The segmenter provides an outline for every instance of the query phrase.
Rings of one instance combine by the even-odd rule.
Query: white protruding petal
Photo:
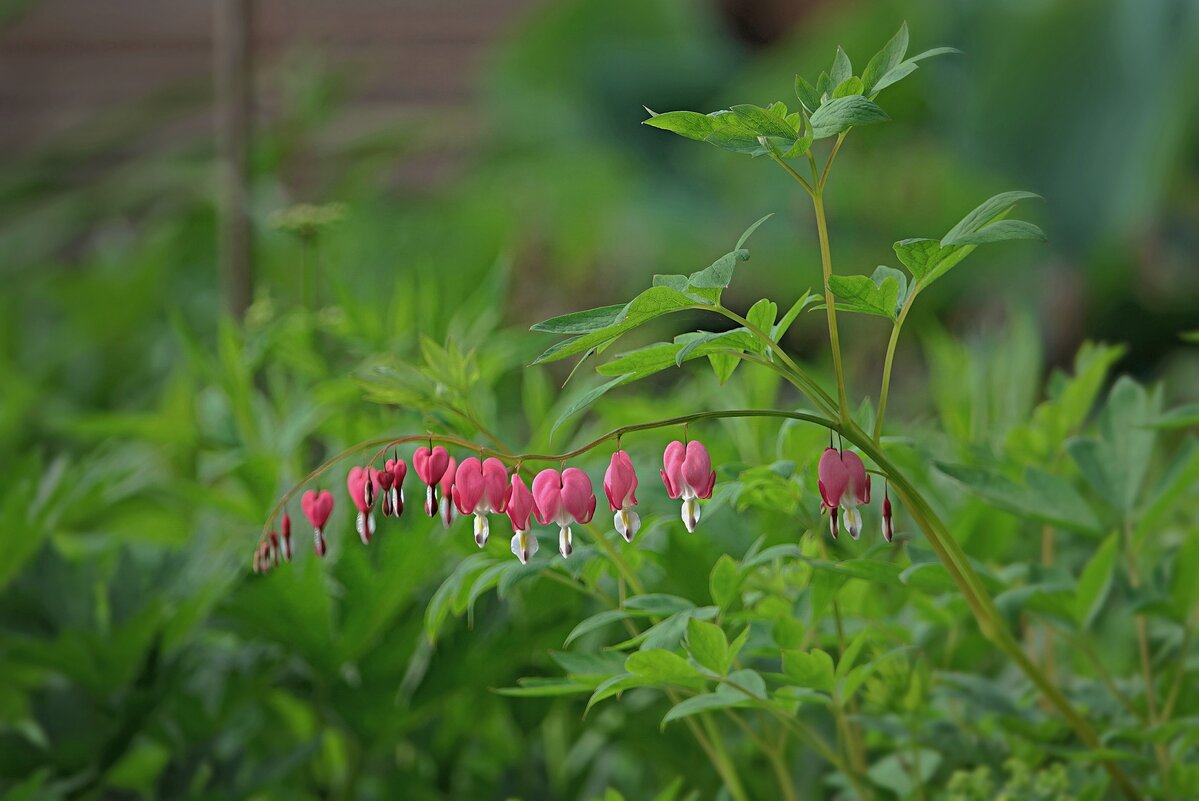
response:
[[[375,532],[375,522],[372,514],[368,512],[359,512],[356,519],[356,531],[359,533],[361,541],[365,544],[369,544],[371,538]]]
[[[614,513],[614,524],[615,528],[622,536],[626,541],[631,543],[633,539],[640,527],[640,519],[637,512],[626,508],[623,508]]]
[[[689,532],[693,532],[698,524],[701,516],[701,511],[697,499],[693,497],[684,498],[681,509],[681,518]]]
[[[527,564],[530,559],[535,555],[539,547],[539,544],[536,537],[530,535],[528,531],[517,531],[511,539],[511,548],[512,552],[522,564]]]
[[[442,505],[441,504],[440,514],[444,527],[448,529],[457,515],[453,503],[448,500],[443,499],[444,501]]]
[[[844,511],[844,517],[846,528],[854,540],[858,540],[860,536],[862,527],[862,518],[859,510],[855,507],[847,507]]]
[[[426,487],[425,511],[426,515],[431,517],[436,514],[437,509],[437,505],[434,493],[434,489],[432,485]]]
[[[560,528],[560,553],[564,558],[568,558],[573,551],[572,534],[570,526],[564,526]]]
[[[476,544],[481,548],[485,546],[489,536],[489,522],[488,517],[484,514],[476,514],[474,521],[474,536]]]

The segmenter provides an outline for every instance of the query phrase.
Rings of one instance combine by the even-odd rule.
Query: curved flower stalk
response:
[[[453,499],[461,515],[473,514],[475,518],[474,525],[474,540],[479,547],[485,546],[489,536],[488,514],[505,512],[508,490],[508,476],[506,466],[497,458],[491,457],[481,461],[476,457],[468,457],[458,466],[455,475],[453,491]]]
[[[614,526],[617,531],[630,544],[641,525],[640,517],[634,508],[638,502],[635,495],[638,484],[636,472],[629,454],[623,450],[618,450],[613,455],[604,477],[603,485],[611,510],[614,514]]]
[[[590,479],[585,472],[577,468],[567,468],[560,472],[554,469],[543,469],[534,479],[532,489],[534,501],[534,513],[539,523],[546,525],[554,524],[559,526],[559,553],[567,559],[573,551],[572,524],[576,523],[585,524],[591,522],[596,506],[596,499]]]
[[[693,440],[686,445],[676,440],[668,444],[664,452],[661,476],[670,499],[683,499],[680,515],[688,531],[693,533],[702,515],[697,499],[711,499],[716,473],[712,470],[710,454],[701,442]]]
[[[513,472],[507,507],[507,514],[512,524],[514,533],[510,545],[512,553],[525,565],[538,551],[539,545],[536,537],[530,535],[530,519],[534,512],[535,506],[533,494],[518,473]]]
[[[422,446],[415,451],[412,458],[413,467],[421,481],[426,484],[425,514],[430,517],[436,516],[438,509],[438,501],[435,490],[449,471],[451,461],[447,450],[442,446],[436,446],[431,448]],[[449,500],[443,493],[442,500],[448,504]]]

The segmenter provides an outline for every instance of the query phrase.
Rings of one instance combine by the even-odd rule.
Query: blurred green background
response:
[[[612,783],[640,798],[695,770],[695,745],[620,707],[580,720],[580,705],[493,695],[520,676],[553,671],[547,654],[586,612],[582,599],[545,582],[503,599],[482,595],[472,617],[440,620],[435,644],[425,634],[426,608],[438,585],[475,546],[413,516],[365,552],[341,515],[328,562],[313,560],[301,535],[294,566],[254,581],[247,557],[272,500],[330,452],[378,434],[463,426],[420,404],[369,404],[355,375],[382,364],[435,393],[446,383],[513,447],[544,445],[563,371],[521,368],[549,343],[523,329],[556,313],[626,300],[655,273],[688,273],[709,263],[753,220],[772,211],[725,302],[742,309],[764,294],[785,303],[820,279],[808,202],[779,171],[639,125],[646,112],[790,100],[792,74],[816,75],[839,45],[863,62],[907,19],[915,49],[952,44],[965,54],[929,62],[883,101],[894,122],[861,131],[839,159],[827,202],[838,270],[870,273],[898,238],[938,235],[991,193],[1023,187],[1046,198],[1031,214],[1051,242],[990,249],[932,289],[900,354],[892,406],[897,420],[934,414],[920,342],[944,330],[973,341],[1017,328],[1033,340],[1032,374],[1069,362],[1084,338],[1129,344],[1118,369],[1167,384],[1170,400],[1199,396],[1199,358],[1177,336],[1199,327],[1199,2],[1024,0],[1003,3],[588,0],[519,4],[258,2],[250,176],[254,299],[241,326],[225,314],[220,281],[207,3],[180,3],[176,25],[156,3],[0,2],[0,276],[0,787],[15,797],[594,798]],[[714,555],[757,530],[748,523],[706,543],[658,534],[665,583],[703,588]],[[756,391],[749,382],[605,400],[595,428]],[[850,383],[863,392],[877,376],[887,331],[869,320],[848,322]],[[279,213],[300,204],[340,204],[342,218],[306,236],[280,225]],[[795,325],[789,344],[816,360],[824,352],[820,319]],[[327,482],[345,509],[340,470]]]

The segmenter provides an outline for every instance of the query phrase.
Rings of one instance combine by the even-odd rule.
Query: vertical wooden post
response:
[[[251,0],[214,0],[214,73],[217,137],[218,192],[218,250],[223,294],[228,311],[238,320],[242,318],[252,299],[252,249],[249,207],[249,150],[251,123],[253,82],[251,52]]]

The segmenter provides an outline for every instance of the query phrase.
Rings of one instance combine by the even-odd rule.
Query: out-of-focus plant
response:
[[[323,556],[330,497],[315,489],[334,466],[363,453],[345,481],[362,542],[395,537],[373,519],[402,515],[408,447],[429,517],[471,516],[478,553],[462,561],[433,597],[425,614],[426,633],[437,637],[451,612],[468,616],[489,589],[511,601],[525,586],[561,585],[602,608],[575,625],[563,644],[594,642],[619,624],[628,636],[607,648],[555,653],[565,677],[527,679],[501,693],[517,697],[589,696],[584,714],[599,714],[606,699],[657,691],[670,703],[660,725],[686,727],[732,799],[760,797],[764,778],[743,770],[745,759],[762,760],[783,798],[798,798],[793,769],[798,756],[824,764],[820,783],[847,797],[932,798],[954,769],[993,762],[997,748],[1019,756],[1003,792],[1041,796],[1186,798],[1196,792],[1195,738],[1188,734],[1190,654],[1199,601],[1190,580],[1199,546],[1186,532],[1183,498],[1199,471],[1193,440],[1165,450],[1171,461],[1156,468],[1157,429],[1189,426],[1187,412],[1162,412],[1161,395],[1124,377],[1114,384],[1093,426],[1090,414],[1119,349],[1088,345],[1070,376],[1055,376],[1040,406],[1018,391],[1030,365],[1016,348],[1006,364],[975,359],[955,342],[929,345],[942,434],[883,437],[896,346],[915,299],[981,245],[1044,237],[1037,225],[1010,216],[1027,192],[1006,192],[985,200],[941,237],[901,239],[893,249],[905,272],[884,265],[869,276],[834,272],[824,201],[834,162],[852,129],[888,119],[875,99],[945,47],[909,57],[906,25],[857,74],[843,49],[816,81],[794,80],[799,107],[738,105],[714,113],[650,112],[649,125],[776,164],[811,197],[822,265],[821,292],[800,295],[781,317],[776,302],[763,298],[742,315],[721,302],[761,218],[716,262],[688,275],[660,275],[632,301],[554,317],[533,329],[564,337],[535,359],[536,364],[603,354],[621,337],[668,314],[703,313],[723,318],[721,330],[694,332],[618,355],[597,368],[609,380],[559,403],[548,437],[609,392],[703,357],[725,387],[742,361],[765,370],[772,383],[712,395],[722,402],[742,393],[750,403],[621,424],[563,452],[519,452],[492,428],[477,389],[485,357],[424,340],[419,363],[384,359],[360,375],[370,399],[434,413],[425,430],[366,439],[324,462],[276,503],[254,553],[255,568],[267,573],[298,551],[290,541],[296,497]],[[638,510],[647,497],[626,444],[663,429],[682,431],[663,451],[661,478],[689,533],[721,507],[764,514],[810,537],[759,538],[737,559],[727,552],[705,568],[706,586],[675,574],[676,564],[635,548],[664,527]],[[860,313],[890,320],[877,407],[849,392],[837,314]],[[824,311],[833,370],[831,385],[788,353],[780,338],[808,308]],[[698,437],[718,420],[727,426],[729,445],[756,459],[717,482],[710,451]],[[613,452],[603,483],[615,532],[592,521],[598,502],[590,476],[572,463],[598,449]],[[990,530],[1037,531],[1039,566],[992,550]],[[1133,641],[1137,659],[1114,664],[1095,648],[1097,620],[1109,619],[1107,646]],[[512,525],[511,559],[496,555],[489,516],[507,513]],[[863,509],[878,499],[883,540],[859,547]],[[532,519],[554,528],[563,563],[540,558]],[[529,428],[546,432],[548,403],[533,383]],[[948,794],[990,788],[988,772],[950,780]],[[809,408],[776,407],[781,381],[800,394]],[[828,516],[835,554],[820,533],[817,509]],[[1075,775],[1063,759],[1103,768]],[[590,546],[575,545],[578,530],[588,531]],[[964,650],[977,665],[961,671]],[[894,518],[893,494],[907,520]]]

